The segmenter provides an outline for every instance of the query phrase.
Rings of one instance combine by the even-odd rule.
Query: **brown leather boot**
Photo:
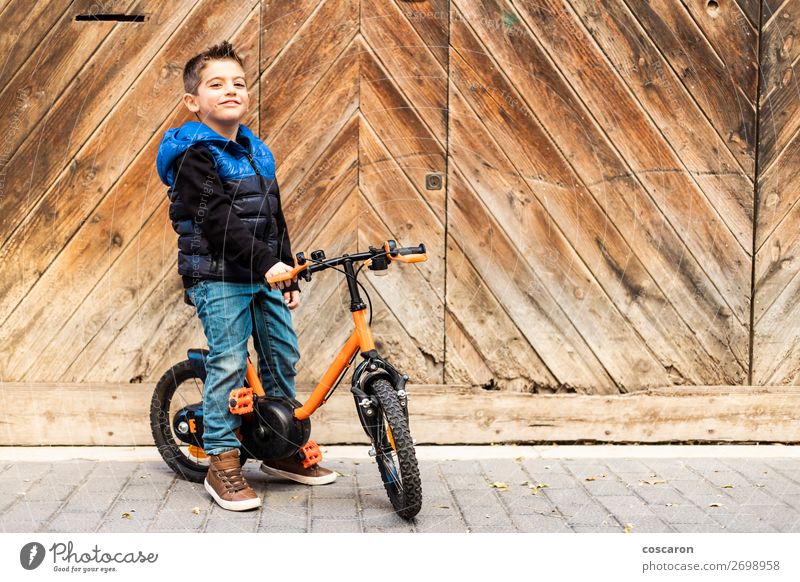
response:
[[[331,483],[335,481],[337,477],[335,472],[323,467],[318,464],[314,464],[307,468],[303,467],[303,462],[294,457],[287,459],[264,461],[261,466],[261,470],[265,473],[272,476],[284,478],[300,483],[308,485],[322,485]]]
[[[204,484],[206,490],[222,508],[234,511],[242,511],[260,507],[261,500],[245,479],[241,468],[238,448],[215,455],[209,455],[210,465]]]

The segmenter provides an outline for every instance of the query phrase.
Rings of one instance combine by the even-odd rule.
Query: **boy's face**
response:
[[[189,110],[198,114],[202,122],[216,130],[216,126],[229,127],[238,126],[239,121],[244,117],[249,105],[249,97],[244,76],[244,71],[238,63],[232,60],[215,60],[209,62],[201,72],[201,80],[197,90],[197,96],[190,93],[184,93],[184,102]]]

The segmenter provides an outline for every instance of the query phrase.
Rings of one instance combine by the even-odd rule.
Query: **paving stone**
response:
[[[457,516],[453,515],[440,517],[419,515],[415,520],[415,527],[418,532],[431,533],[464,533],[468,531],[467,525]]]
[[[713,521],[708,523],[677,523],[671,524],[676,531],[682,533],[724,533],[726,530],[719,524]]]
[[[51,532],[93,532],[103,519],[103,512],[79,512],[79,513],[71,512],[60,512],[47,524],[41,530]]]
[[[487,487],[479,490],[454,490],[452,493],[458,505],[463,512],[474,507],[490,507],[498,511],[502,511],[503,507],[500,502],[495,492]]]
[[[623,533],[623,526],[594,526],[576,525],[571,527],[575,533]]]
[[[638,459],[614,458],[604,459],[604,465],[612,472],[618,475],[621,473],[638,473],[649,474],[650,468],[645,463]]]
[[[559,533],[572,531],[565,519],[555,516],[551,517],[533,514],[528,515],[511,515],[512,521],[520,532],[533,533]]]
[[[724,493],[741,505],[782,505],[779,499],[760,488],[752,487],[740,487],[731,489],[723,489]]]
[[[553,503],[557,507],[562,506],[569,506],[586,504],[591,503],[592,499],[586,491],[582,489],[552,489],[546,488],[538,492],[537,495],[542,495]]]
[[[641,497],[647,504],[664,506],[669,503],[675,505],[688,503],[690,501],[682,495],[676,489],[663,484],[654,485],[642,484],[631,488],[634,494]]]
[[[149,500],[120,500],[116,501],[107,513],[107,519],[117,519],[122,517],[123,513],[128,513],[140,519],[150,519],[155,517],[164,500],[156,499]],[[208,503],[203,505],[207,507]]]
[[[362,511],[361,517],[365,528],[370,527],[394,527],[405,526],[408,522],[392,511],[384,511],[372,509]]]
[[[656,474],[657,478],[661,478],[670,481],[676,479],[684,479],[695,480],[699,475],[684,465],[683,461],[671,459],[643,459],[642,462],[651,469],[651,473]]]
[[[280,533],[284,534],[291,533],[302,534],[306,533],[306,529],[297,527],[287,526],[272,524],[266,524],[263,526],[258,528],[258,533]]]
[[[75,489],[75,485],[37,485],[27,491],[24,497],[26,501],[46,501],[57,500],[61,501],[66,500]]]
[[[475,533],[482,534],[511,533],[518,533],[518,531],[515,527],[511,526],[495,526],[491,527],[485,526],[478,526],[471,528],[470,533],[477,534]]]
[[[47,523],[50,517],[61,507],[62,503],[58,501],[19,501],[4,512],[0,521],[0,525],[4,527],[13,525],[15,529],[2,529],[2,531],[37,531],[41,525]]]
[[[612,477],[608,477],[604,479],[599,478],[593,481],[584,481],[583,485],[591,496],[618,495],[624,495],[633,494],[630,488],[624,483]]]
[[[660,505],[649,505],[652,512],[665,522],[672,524],[714,524],[715,522],[710,515],[696,506],[691,504],[684,504],[682,505],[673,505],[669,507]]]
[[[200,531],[201,528],[207,516],[207,512],[200,511],[200,514],[194,514],[189,508],[185,511],[177,512],[173,510],[162,509],[153,521],[151,531],[160,531],[189,529],[193,531]]]
[[[509,516],[502,508],[494,507],[488,507],[472,506],[474,507],[462,508],[462,514],[465,521],[470,528],[474,526],[498,526],[507,525],[509,521]]]
[[[414,527],[410,525],[382,526],[372,526],[364,525],[364,533],[414,533],[415,531]]]
[[[529,493],[524,495],[515,496],[506,502],[509,513],[514,514],[548,513],[555,509],[555,505],[547,498],[543,494],[539,493],[535,495]]]
[[[74,493],[69,499],[64,507],[64,511],[72,512],[83,511],[105,511],[112,505],[119,492],[117,491],[93,491],[82,488]]]
[[[445,481],[451,490],[474,489],[478,489],[483,487],[488,488],[490,485],[486,478],[479,473],[473,474],[451,474],[445,473]]]
[[[609,510],[595,502],[571,506],[559,506],[558,509],[560,513],[569,525],[607,525],[610,523],[616,523]]]
[[[327,485],[310,487],[313,499],[331,498],[340,499],[350,497],[355,497],[356,491],[354,479],[350,478],[346,479],[339,478],[333,483]]]
[[[601,475],[608,475],[611,471],[604,463],[596,461],[586,461],[582,460],[578,461],[573,460],[564,464],[571,475],[575,476],[577,480],[582,481],[587,477],[592,476],[598,477]]]
[[[673,532],[674,530],[671,525],[666,523],[654,516],[639,516],[634,519],[628,520],[619,520],[624,529],[626,523],[630,523],[632,527],[631,533],[664,533]]]
[[[528,480],[530,484],[546,484],[548,489],[552,490],[561,489],[579,489],[581,485],[578,479],[573,475],[565,473],[551,473],[553,474],[538,475],[540,476],[532,475]]]
[[[645,502],[634,496],[603,496],[596,500],[608,509],[609,513],[611,513],[621,521],[631,521],[643,517],[655,517],[652,511]]]
[[[355,500],[351,498],[344,498],[342,499],[313,499],[310,509],[312,513],[312,517],[315,519],[319,517],[354,517],[358,515]]]
[[[480,475],[481,469],[480,465],[477,461],[467,460],[448,460],[444,461],[439,461],[438,466],[444,475],[464,475],[468,476],[473,475]]]
[[[256,533],[257,529],[256,527],[257,523],[236,522],[214,521],[206,524],[205,528],[202,531],[206,533]]]
[[[311,533],[358,533],[362,531],[360,523],[357,519],[341,519],[319,518],[313,518],[311,524]]]

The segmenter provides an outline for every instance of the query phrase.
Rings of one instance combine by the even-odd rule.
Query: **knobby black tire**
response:
[[[386,422],[388,422],[395,445],[394,450],[397,457],[401,482],[400,486],[392,481],[389,472],[394,464],[394,459],[384,446],[386,442],[375,442],[376,458],[384,485],[396,513],[404,519],[411,519],[420,511],[422,503],[421,481],[413,441],[411,437],[406,416],[393,387],[387,380],[379,379],[373,385],[373,390],[380,404]],[[384,438],[388,439],[388,433]]]
[[[194,462],[183,453],[173,434],[172,427],[172,419],[169,414],[170,404],[175,393],[182,384],[194,380],[201,381],[191,361],[187,359],[173,366],[158,381],[151,400],[150,413],[150,422],[153,438],[160,454],[169,467],[182,478],[192,482],[204,482],[208,469],[207,465]],[[240,448],[240,460],[243,465],[249,456]]]

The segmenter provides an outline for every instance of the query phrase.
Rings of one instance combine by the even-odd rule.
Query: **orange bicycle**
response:
[[[320,454],[315,442],[310,440],[310,416],[327,401],[345,376],[357,354],[363,356],[353,372],[350,390],[354,397],[358,418],[372,445],[369,453],[375,457],[385,489],[396,513],[409,520],[420,511],[422,501],[421,480],[410,430],[405,386],[408,379],[376,351],[371,331],[372,309],[368,293],[357,278],[364,265],[377,274],[386,274],[392,262],[414,263],[427,260],[425,245],[398,248],[394,240],[389,240],[381,247],[369,247],[368,251],[327,259],[321,250],[313,251],[308,259],[303,252],[296,254],[296,265],[292,271],[267,280],[270,284],[300,278],[310,281],[312,273],[334,268],[346,276],[350,298],[350,306],[355,328],[304,404],[296,400],[266,396],[253,362],[248,358],[244,386],[231,392],[230,411],[243,416],[239,434],[242,462],[249,458],[264,460],[287,458],[297,454],[307,467],[319,460]],[[163,459],[177,474],[190,481],[203,482],[210,463],[203,451],[203,427],[202,384],[206,376],[205,361],[209,351],[190,348],[187,359],[170,368],[157,383],[151,402],[150,419],[154,440]],[[363,291],[369,304],[369,318],[358,288]]]

